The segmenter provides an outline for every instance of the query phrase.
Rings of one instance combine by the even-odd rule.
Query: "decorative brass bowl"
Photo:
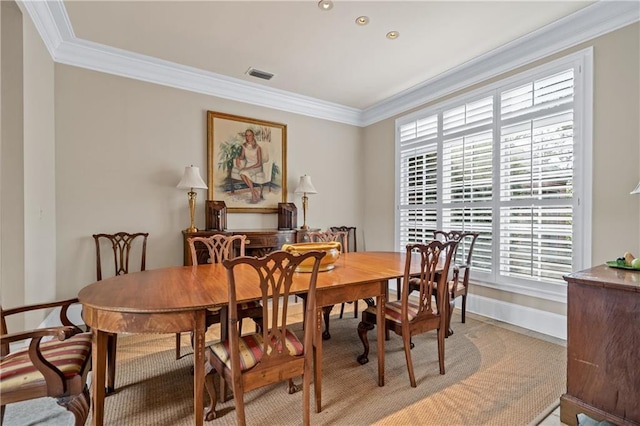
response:
[[[326,254],[321,260],[319,271],[327,271],[332,269],[336,266],[334,264],[338,259],[342,250],[341,243],[336,241],[331,242],[320,242],[302,243],[286,244],[282,246],[282,250],[295,254],[303,254],[312,251],[324,251]],[[314,258],[310,258],[303,261],[296,270],[298,272],[311,272],[314,264]]]

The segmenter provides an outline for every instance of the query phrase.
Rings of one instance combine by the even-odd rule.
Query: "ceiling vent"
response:
[[[267,72],[259,70],[253,68],[249,68],[246,73],[251,76],[266,80],[270,80],[274,75],[274,74]]]

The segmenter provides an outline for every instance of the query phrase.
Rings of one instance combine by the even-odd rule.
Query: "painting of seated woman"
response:
[[[286,125],[217,113],[208,111],[208,160],[209,198],[224,201],[230,212],[277,212],[278,203],[286,201],[286,173],[284,165],[286,158]]]

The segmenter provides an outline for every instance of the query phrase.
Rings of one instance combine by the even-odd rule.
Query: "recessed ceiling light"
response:
[[[389,39],[395,39],[399,37],[399,32],[397,31],[391,31],[387,33],[386,36]]]
[[[329,10],[333,8],[333,2],[330,0],[320,0],[318,3],[318,7],[322,10],[328,11]]]
[[[369,18],[366,16],[358,16],[360,17],[356,18],[356,24],[363,26],[369,23]]]

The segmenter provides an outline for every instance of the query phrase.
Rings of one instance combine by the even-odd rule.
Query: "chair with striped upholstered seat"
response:
[[[191,237],[187,239],[190,250],[193,265],[197,266],[199,263],[197,246],[202,245],[207,249],[208,256],[207,263],[219,263],[224,260],[246,255],[245,254],[246,235],[237,235],[229,236],[222,234],[217,234],[205,237]],[[239,314],[240,321],[239,328],[242,333],[242,319],[247,318],[252,318],[256,325],[256,330],[259,330],[262,325],[262,307],[259,301],[251,301],[240,305]],[[212,308],[207,311],[206,320],[206,328],[221,322],[221,340],[225,340],[227,335],[226,326],[226,308]],[[180,359],[180,353],[181,333],[176,333],[176,359]],[[191,333],[191,344],[193,348],[193,333]]]
[[[410,244],[406,246],[406,259],[404,275],[404,282],[408,282],[411,276],[417,286],[418,290],[418,297],[409,298],[411,291],[408,285],[402,286],[401,300],[386,302],[385,307],[385,327],[402,337],[408,372],[411,386],[416,388],[416,383],[410,349],[415,346],[411,340],[412,336],[437,329],[438,351],[440,374],[445,374],[444,355],[444,346],[447,322],[446,307],[446,285],[450,265],[457,242],[453,241],[444,243],[435,240],[427,244]],[[358,333],[364,347],[364,353],[358,357],[358,361],[363,364],[368,362],[369,345],[367,336],[367,332],[373,329],[376,323],[376,309],[374,305],[362,312],[362,319],[358,326]],[[418,274],[411,274],[412,262],[419,262],[420,270]],[[436,303],[434,303],[433,288],[437,288]]]
[[[58,404],[64,407],[74,415],[76,426],[84,425],[89,412],[90,402],[89,392],[86,381],[91,364],[91,347],[92,337],[90,332],[84,332],[70,322],[66,316],[67,309],[72,303],[77,303],[77,298],[64,301],[19,307],[6,310],[0,309],[1,328],[0,345],[0,400],[2,405],[0,411],[0,424],[2,423],[6,404],[44,397],[55,397]],[[44,328],[17,333],[7,334],[6,316],[41,309],[48,309],[61,306],[61,326]],[[10,344],[31,339],[28,345],[10,352]],[[57,339],[46,341],[42,339],[47,337]]]
[[[303,376],[303,424],[308,425],[310,420],[310,389],[312,360],[312,339],[315,327],[305,327],[302,340],[294,332],[288,323],[294,320],[287,315],[292,284],[295,276],[297,286],[308,283],[308,301],[305,313],[307,324],[314,322],[315,288],[321,258],[327,253],[312,251],[299,255],[281,251],[274,251],[261,258],[244,257],[222,261],[227,270],[229,293],[229,304],[228,339],[214,344],[205,351],[206,367],[205,385],[210,397],[210,403],[205,412],[205,418],[210,421],[218,416],[215,410],[217,401],[213,373],[218,372],[220,380],[231,384],[236,408],[237,424],[245,425],[244,393],[274,383],[287,381],[289,393],[293,393],[299,389],[293,383],[294,377]],[[237,299],[236,281],[244,283],[243,294],[252,294],[246,289],[250,282],[254,287],[255,296],[261,295],[263,318],[267,319],[260,333],[241,336],[238,329],[240,303]],[[296,267],[309,258],[313,263],[311,273],[295,273]],[[276,424],[278,419],[272,419]]]

